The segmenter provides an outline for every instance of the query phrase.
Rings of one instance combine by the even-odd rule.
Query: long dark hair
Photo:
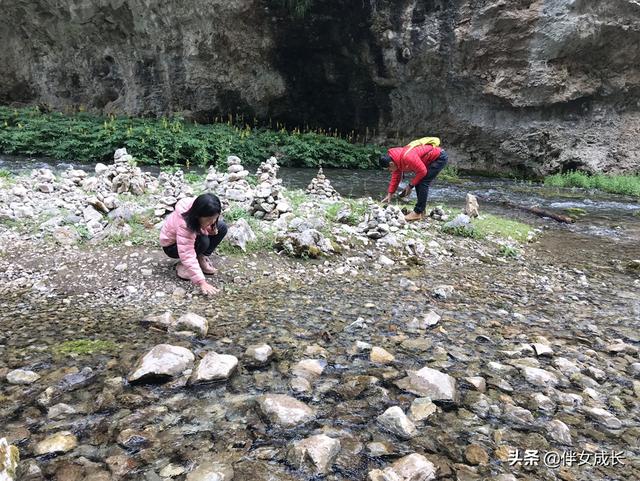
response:
[[[215,194],[206,193],[198,196],[194,201],[190,209],[182,214],[189,229],[195,232],[199,232],[201,227],[199,218],[214,216],[221,213],[221,203],[219,199]]]

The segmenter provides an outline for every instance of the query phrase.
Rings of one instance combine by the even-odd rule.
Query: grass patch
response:
[[[591,175],[580,172],[567,172],[569,173],[557,174],[545,178],[544,183],[549,186],[556,187],[575,187],[587,189],[595,189],[613,193],[640,197],[640,175],[613,175],[601,174]]]
[[[288,189],[284,191],[284,195],[289,202],[295,215],[298,211],[301,205],[309,199],[308,195],[301,189],[290,190]]]
[[[235,211],[241,215],[236,219],[244,218],[251,228],[256,236],[255,240],[246,243],[246,252],[244,252],[238,247],[234,246],[229,242],[224,240],[218,247],[216,252],[220,254],[235,256],[265,252],[271,252],[274,248],[276,235],[276,231],[269,226],[266,226],[257,219],[251,216],[243,209],[235,207]],[[228,216],[225,212],[225,221],[229,220]],[[234,211],[234,208],[229,210]]]
[[[444,233],[456,236],[475,239],[479,240],[484,238],[485,236],[476,229],[473,225],[465,226],[450,227],[445,225],[441,229]]]
[[[472,220],[472,224],[477,230],[481,237],[492,236],[499,237],[507,239],[510,238],[520,242],[527,242],[529,234],[533,229],[528,225],[521,222],[494,215],[490,214],[483,214],[480,218]]]
[[[498,254],[503,257],[508,258],[515,258],[519,257],[520,253],[518,249],[517,248],[506,245],[501,245],[499,248]]]
[[[12,177],[13,175],[11,172],[6,169],[0,169],[0,179],[8,179]]]
[[[251,216],[247,210],[241,207],[234,205],[223,213],[223,218],[227,223],[231,223],[235,222],[240,219],[244,219],[248,221]]]
[[[115,351],[117,347],[115,343],[111,341],[82,339],[80,340],[66,341],[54,347],[53,349],[56,354],[65,355],[73,355],[71,354],[81,355],[92,354],[97,352],[104,353]]]

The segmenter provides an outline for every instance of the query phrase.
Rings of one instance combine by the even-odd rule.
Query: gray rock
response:
[[[589,417],[593,419],[603,426],[611,429],[616,430],[622,428],[622,422],[615,416],[605,409],[597,407],[583,407],[582,409],[585,414]]]
[[[202,336],[206,336],[208,329],[208,321],[203,317],[193,313],[189,312],[177,319],[172,327],[172,329],[177,331],[186,330],[194,332]]]
[[[232,466],[228,464],[212,461],[207,461],[199,463],[198,467],[187,475],[186,481],[232,481],[235,474]]]
[[[376,469],[369,472],[368,477],[369,481],[430,481],[436,478],[436,466],[421,455],[417,453],[413,453],[398,460],[389,467],[382,470]]]
[[[246,252],[246,245],[248,242],[252,242],[256,240],[256,236],[255,234],[246,220],[241,218],[234,223],[228,228],[228,232],[226,238],[233,246],[239,247],[242,251]]]
[[[450,229],[453,228],[470,228],[471,220],[469,216],[465,214],[459,214],[457,217],[450,221],[445,223],[442,227]]]
[[[40,377],[40,375],[33,371],[20,369],[10,371],[6,376],[6,379],[9,384],[24,385],[32,384],[37,381]]]
[[[409,413],[409,417],[412,421],[417,422],[423,421],[429,417],[436,412],[437,408],[435,404],[428,398],[416,398],[412,403],[410,407]]]
[[[535,424],[535,420],[532,414],[529,410],[516,406],[510,404],[506,404],[504,410],[504,416],[505,420],[509,421],[516,425],[524,427],[531,427]]]
[[[407,417],[399,406],[394,406],[389,408],[381,415],[377,419],[378,424],[384,429],[403,439],[409,439],[417,436],[418,432],[416,427],[412,421]]]
[[[319,434],[299,441],[294,442],[293,446],[290,450],[288,456],[289,461],[298,469],[309,469],[313,474],[320,475],[324,475],[329,471],[335,459],[340,451],[341,445],[340,441],[323,434]]]
[[[289,428],[297,427],[305,424],[315,419],[315,411],[305,404],[287,395],[275,394],[270,394],[258,397],[258,404],[262,413],[269,421],[282,427]]]
[[[477,198],[475,195],[468,193],[467,192],[465,201],[464,214],[470,217],[474,218],[479,216],[479,206]]]
[[[245,361],[248,365],[259,366],[265,365],[269,363],[273,356],[273,349],[267,344],[262,344],[249,346],[246,350],[244,354]]]
[[[569,427],[566,424],[559,420],[553,420],[545,425],[547,432],[548,436],[553,440],[561,444],[569,446],[573,445],[572,439]]]
[[[530,383],[536,386],[545,387],[552,387],[557,385],[559,381],[556,375],[552,373],[542,369],[531,367],[526,367],[526,366],[522,368],[522,372],[526,380]]]
[[[400,388],[420,396],[428,397],[433,401],[447,401],[458,402],[458,394],[456,388],[456,382],[455,378],[434,369],[428,367],[424,367],[418,371],[407,371],[408,376],[394,383]]]
[[[228,379],[238,366],[238,360],[235,356],[222,354],[218,354],[214,352],[209,352],[200,360],[193,373],[189,381],[191,383],[198,383],[203,382],[224,380]]]
[[[156,346],[138,361],[136,366],[128,378],[129,382],[137,382],[155,379],[165,380],[172,377],[178,376],[188,369],[192,368],[195,357],[189,350],[183,347],[166,344],[161,344]]]

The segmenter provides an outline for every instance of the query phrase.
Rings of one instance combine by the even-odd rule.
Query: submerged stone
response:
[[[186,370],[192,367],[195,359],[194,355],[187,349],[183,347],[166,344],[161,344],[156,346],[139,360],[138,363],[128,378],[128,382],[141,382],[155,379],[164,380],[180,375]]]
[[[263,415],[271,422],[286,428],[291,428],[303,425],[311,421],[315,418],[315,411],[304,403],[296,399],[286,395],[278,394],[271,394],[258,397],[258,405]]]
[[[398,387],[414,394],[425,397],[429,397],[433,401],[445,401],[458,402],[458,394],[456,388],[456,382],[455,378],[434,369],[428,367],[424,367],[418,371],[407,371],[408,376],[395,382]]]

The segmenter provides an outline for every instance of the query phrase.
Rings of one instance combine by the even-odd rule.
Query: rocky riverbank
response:
[[[566,480],[640,477],[638,458],[640,376],[638,274],[633,267],[594,265],[582,269],[561,253],[543,256],[538,240],[545,234],[515,235],[453,236],[442,226],[459,215],[446,207],[424,222],[406,225],[398,206],[383,208],[370,201],[280,190],[273,160],[261,168],[268,188],[237,167],[190,183],[179,173],[158,178],[139,173],[121,151],[114,164],[99,167],[95,175],[52,176],[44,172],[1,180],[0,290],[1,294],[0,434],[21,451],[18,479],[97,480],[324,479]],[[242,201],[227,200],[226,221],[238,231],[214,258],[220,273],[212,279],[223,291],[209,299],[175,276],[174,263],[156,247],[157,225],[179,197],[203,190],[207,181],[240,183],[241,189]],[[562,462],[553,462],[553,453],[565,453]]]

